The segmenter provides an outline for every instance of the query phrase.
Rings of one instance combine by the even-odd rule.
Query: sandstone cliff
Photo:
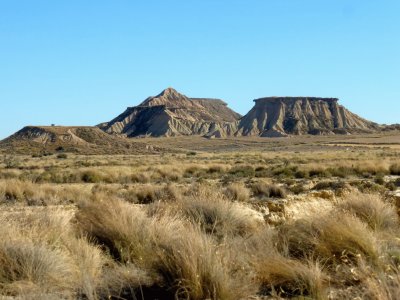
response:
[[[254,100],[255,105],[237,124],[233,134],[235,136],[281,137],[289,135],[302,135],[306,134],[319,135],[340,134],[363,133],[372,132],[378,130],[379,126],[352,113],[342,106],[338,104],[338,99],[334,98],[300,97],[269,97]],[[207,136],[212,137],[217,137],[229,135],[233,131],[229,128],[229,134],[223,127],[213,132],[209,132]]]
[[[228,108],[226,103],[221,100],[215,99],[189,98],[179,93],[172,88],[168,88],[158,95],[154,97],[150,97],[137,106],[128,108],[125,112],[109,122],[97,126],[108,133],[125,135],[129,137],[146,136],[156,136],[205,135],[215,128],[232,126],[241,116]]]

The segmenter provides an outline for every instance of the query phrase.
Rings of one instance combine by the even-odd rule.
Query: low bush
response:
[[[290,187],[289,186],[289,190],[296,195],[302,194],[303,193],[307,191],[307,190],[304,185],[305,184],[299,183],[294,185]]]
[[[57,154],[57,158],[60,159],[67,159],[68,157],[69,156],[65,153],[59,153],[61,154]]]
[[[389,169],[390,174],[393,175],[400,175],[400,164],[392,164]]]
[[[236,201],[245,202],[249,201],[250,197],[250,192],[246,186],[242,183],[231,183],[225,190],[225,194],[228,198],[233,200]]]
[[[263,197],[270,198],[284,198],[286,197],[286,193],[285,189],[279,186],[272,184],[268,184],[263,182],[259,182],[252,185],[251,184],[251,189],[254,196],[260,198],[265,198]]]
[[[99,183],[103,181],[104,179],[99,172],[98,172],[94,170],[87,170],[89,171],[84,171],[81,175],[81,180],[86,183]]]
[[[230,174],[236,177],[244,177],[251,178],[255,176],[255,171],[253,167],[248,165],[239,165],[233,167],[229,170],[229,174]]]
[[[337,191],[341,189],[343,189],[347,187],[347,185],[345,182],[341,181],[323,181],[319,182],[311,189],[316,190],[328,190],[328,189],[336,192]]]

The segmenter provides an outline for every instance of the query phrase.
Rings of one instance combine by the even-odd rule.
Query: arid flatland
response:
[[[392,131],[373,135],[329,136],[298,136],[287,138],[233,138],[209,139],[197,137],[141,138],[133,141],[143,152],[112,155],[78,153],[82,149],[100,149],[78,141],[75,153],[41,143],[41,152],[30,144],[32,155],[14,155],[4,151],[0,164],[0,264],[0,294],[5,297],[24,299],[296,299],[303,297],[317,299],[395,299],[400,291],[399,260],[400,159],[399,134]],[[110,136],[104,145],[119,137]]]

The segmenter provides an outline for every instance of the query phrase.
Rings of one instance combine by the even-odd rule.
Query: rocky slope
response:
[[[210,137],[219,137],[228,135],[243,136],[280,137],[290,135],[302,135],[306,134],[319,135],[341,134],[362,133],[372,132],[381,128],[376,124],[366,120],[352,113],[342,106],[338,104],[338,99],[334,98],[298,97],[269,97],[254,100],[255,104],[253,108],[237,123],[235,123],[234,128],[220,128],[206,135]]]
[[[4,140],[0,141],[0,152],[7,154],[38,154],[62,152],[71,152],[83,154],[131,154],[150,153],[159,151],[162,148],[156,148],[141,142],[121,138],[107,134],[96,127],[75,127],[53,126],[27,126]]]
[[[125,135],[129,137],[148,136],[153,136],[157,137],[162,136],[197,135],[204,135],[210,132],[215,132],[219,128],[226,128],[225,132],[232,134],[236,125],[234,125],[241,116],[228,108],[226,103],[221,100],[217,99],[189,98],[179,93],[172,88],[168,88],[158,95],[154,97],[150,97],[137,106],[128,108],[125,112],[109,122],[98,125],[98,127],[108,133]],[[232,127],[232,130],[228,129]]]

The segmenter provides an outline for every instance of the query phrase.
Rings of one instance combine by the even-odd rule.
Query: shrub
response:
[[[331,177],[332,175],[331,170],[321,169],[323,168],[316,168],[318,169],[313,169],[309,170],[309,177],[324,178]],[[337,176],[337,173],[336,174]]]
[[[200,176],[205,174],[206,172],[206,170],[205,169],[201,167],[196,165],[192,165],[192,166],[187,167],[184,173],[184,177],[188,178],[195,177],[200,177]]]
[[[240,166],[236,166],[232,167],[229,171],[229,174],[233,175],[237,177],[246,177],[251,178],[255,176],[255,171],[253,167],[248,165],[238,165]]]
[[[98,171],[91,170],[87,170],[89,171],[84,171],[81,175],[81,180],[86,183],[99,183],[99,182],[103,181],[102,175],[97,172]]]
[[[389,169],[391,175],[400,175],[400,164],[392,164]]]
[[[297,195],[303,193],[307,191],[307,190],[302,183],[298,183],[300,184],[297,184],[289,188],[289,190],[293,193]]]
[[[207,173],[211,174],[215,174],[222,173],[226,170],[225,169],[223,166],[217,165],[213,165],[208,168]]]
[[[350,183],[351,185],[356,187],[360,192],[365,192],[369,193],[374,192],[383,193],[387,190],[386,189],[385,187],[380,185],[373,182],[367,181],[368,180],[364,180],[362,181],[355,181]]]
[[[285,189],[276,185],[271,184],[267,184],[263,182],[259,182],[252,185],[251,188],[254,196],[262,198],[262,197],[271,198],[284,198],[286,197],[286,193]]]
[[[260,178],[265,178],[270,176],[271,175],[271,171],[268,169],[262,166],[260,166],[255,169],[255,177]]]
[[[383,185],[385,184],[384,176],[382,174],[378,174],[375,178],[375,180],[374,180],[376,184]]]
[[[67,159],[68,157],[69,156],[65,153],[61,153],[57,155],[57,158],[60,159]]]
[[[225,194],[228,198],[236,201],[245,202],[249,201],[250,196],[250,192],[249,191],[243,183],[232,183],[226,188],[225,193]]]
[[[309,178],[310,176],[310,172],[306,170],[299,170],[297,171],[296,171],[294,175],[296,179],[297,178],[300,179],[305,178]]]
[[[335,192],[341,189],[343,189],[347,187],[347,185],[345,182],[341,181],[320,181],[322,182],[318,182],[313,188],[313,190],[325,190],[329,189],[335,191]]]
[[[296,166],[292,166],[286,165],[282,167],[278,167],[278,168],[273,170],[273,174],[276,176],[283,178],[291,178],[295,177],[295,173],[298,171],[298,167]]]

